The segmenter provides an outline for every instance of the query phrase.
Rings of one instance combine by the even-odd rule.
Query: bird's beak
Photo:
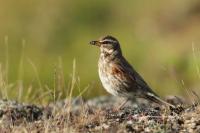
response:
[[[100,44],[100,41],[91,41],[90,43],[91,45],[100,46],[101,42]]]

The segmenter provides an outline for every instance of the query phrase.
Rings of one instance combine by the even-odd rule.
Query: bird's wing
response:
[[[118,61],[116,61],[116,63],[112,65],[112,74],[121,79],[122,79],[122,83],[123,82],[127,85],[126,90],[130,92],[130,91],[139,92],[140,94],[140,91],[144,91],[149,92],[154,94],[154,93],[150,88],[148,85],[143,79],[133,68],[123,57],[122,60]]]
[[[127,92],[132,92],[140,94],[138,95],[136,95],[142,98],[144,98],[156,103],[166,105],[174,108],[175,106],[171,104],[166,102],[160,98],[159,97],[158,95],[153,92],[153,91],[143,79],[133,68],[123,57],[122,59],[124,60],[119,61],[115,61],[117,62],[113,65],[112,66],[112,74],[120,80],[121,78],[121,82],[123,82],[126,86],[125,88]]]

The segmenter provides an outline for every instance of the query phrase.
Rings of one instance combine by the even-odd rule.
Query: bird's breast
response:
[[[123,93],[119,91],[123,90],[123,82],[113,74],[113,64],[109,62],[108,62],[105,60],[100,58],[99,60],[98,67],[99,76],[103,86],[107,91],[113,95],[118,96]]]

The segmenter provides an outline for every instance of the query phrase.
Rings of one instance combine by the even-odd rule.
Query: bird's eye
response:
[[[110,43],[106,43],[101,46],[105,49],[108,49],[109,50],[114,48],[114,45]]]

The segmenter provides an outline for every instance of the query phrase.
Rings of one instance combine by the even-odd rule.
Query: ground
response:
[[[67,99],[62,101],[57,101],[49,104],[45,106],[36,105],[32,105],[9,100],[0,100],[0,128],[1,132],[109,132],[107,133],[114,132],[165,132],[200,132],[200,107],[198,104],[190,105],[179,105],[175,108],[160,107],[159,105],[154,105],[143,103],[139,103],[137,104],[129,102],[126,106],[121,109],[116,110],[120,104],[120,100],[114,97],[108,96],[102,96],[92,99],[88,100],[84,100],[80,98]]]

